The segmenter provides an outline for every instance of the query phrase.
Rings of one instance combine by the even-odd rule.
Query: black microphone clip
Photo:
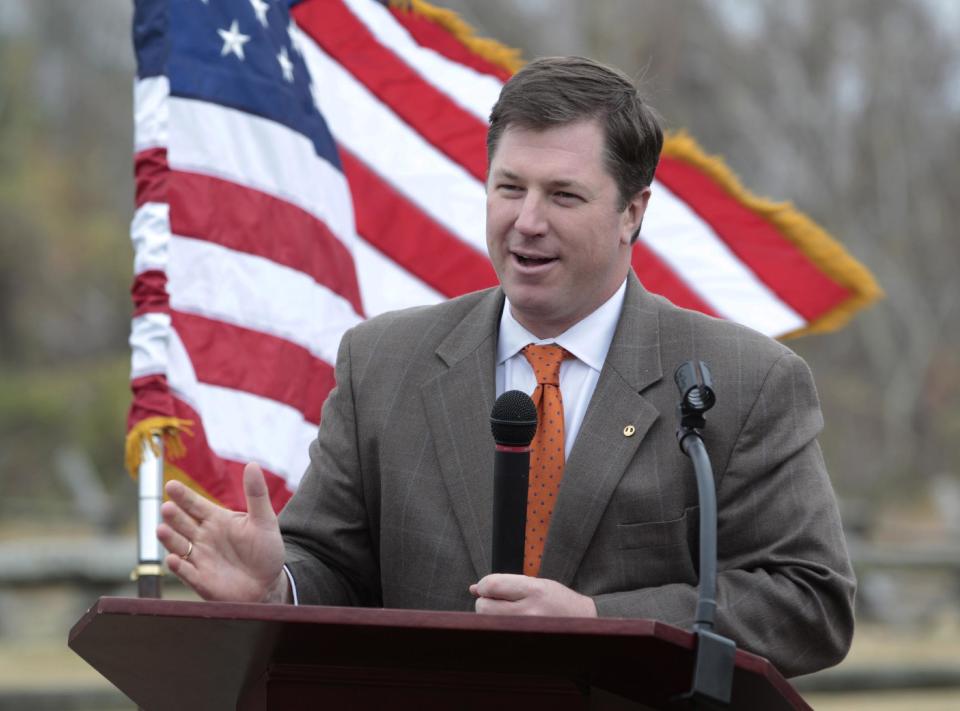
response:
[[[674,378],[682,397],[678,406],[678,416],[680,420],[680,432],[689,433],[690,430],[704,428],[706,424],[704,415],[716,402],[710,370],[703,361],[687,361],[675,370]]]

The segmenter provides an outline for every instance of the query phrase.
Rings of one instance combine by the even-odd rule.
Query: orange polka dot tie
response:
[[[535,577],[539,573],[546,536],[559,489],[565,463],[564,440],[564,419],[562,398],[559,386],[559,374],[562,361],[573,356],[558,345],[531,345],[525,347],[522,352],[532,367],[538,383],[532,397],[537,408],[538,422],[537,430],[531,446],[524,556],[524,574]]]

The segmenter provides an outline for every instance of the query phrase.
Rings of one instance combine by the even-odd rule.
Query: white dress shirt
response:
[[[496,397],[509,390],[520,390],[532,396],[537,384],[533,369],[521,351],[528,344],[542,345],[556,343],[575,356],[562,362],[559,379],[564,411],[565,457],[568,458],[595,389],[621,314],[626,288],[626,279],[618,290],[603,304],[589,315],[555,338],[539,339],[528,331],[513,317],[508,299],[503,310],[499,330],[496,371]]]

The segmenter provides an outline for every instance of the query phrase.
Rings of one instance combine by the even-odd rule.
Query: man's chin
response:
[[[549,316],[551,309],[556,307],[556,299],[552,298],[542,289],[534,289],[514,286],[512,289],[506,288],[504,290],[514,312],[519,312],[536,317]]]
[[[557,300],[548,298],[539,294],[535,296],[519,294],[516,299],[509,292],[507,296],[509,300],[513,317],[524,327],[539,338],[546,338],[557,334],[553,332],[552,324],[558,323],[562,319],[557,311]]]

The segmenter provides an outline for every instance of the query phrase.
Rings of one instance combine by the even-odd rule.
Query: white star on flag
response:
[[[282,47],[279,54],[277,55],[277,59],[281,67],[284,79],[291,83],[295,80],[293,74],[294,66],[289,58],[286,47]]]
[[[250,4],[251,4],[259,22],[266,28],[268,26],[267,13],[269,9],[269,4],[264,0],[250,0]]]
[[[295,22],[291,19],[287,28],[287,33],[292,47],[295,52],[302,54],[299,44],[298,28]]]
[[[234,20],[228,30],[218,29],[218,33],[225,42],[221,51],[221,56],[225,56],[229,54],[234,54],[241,60],[245,59],[243,45],[250,40],[250,36],[239,33],[238,21]]]

